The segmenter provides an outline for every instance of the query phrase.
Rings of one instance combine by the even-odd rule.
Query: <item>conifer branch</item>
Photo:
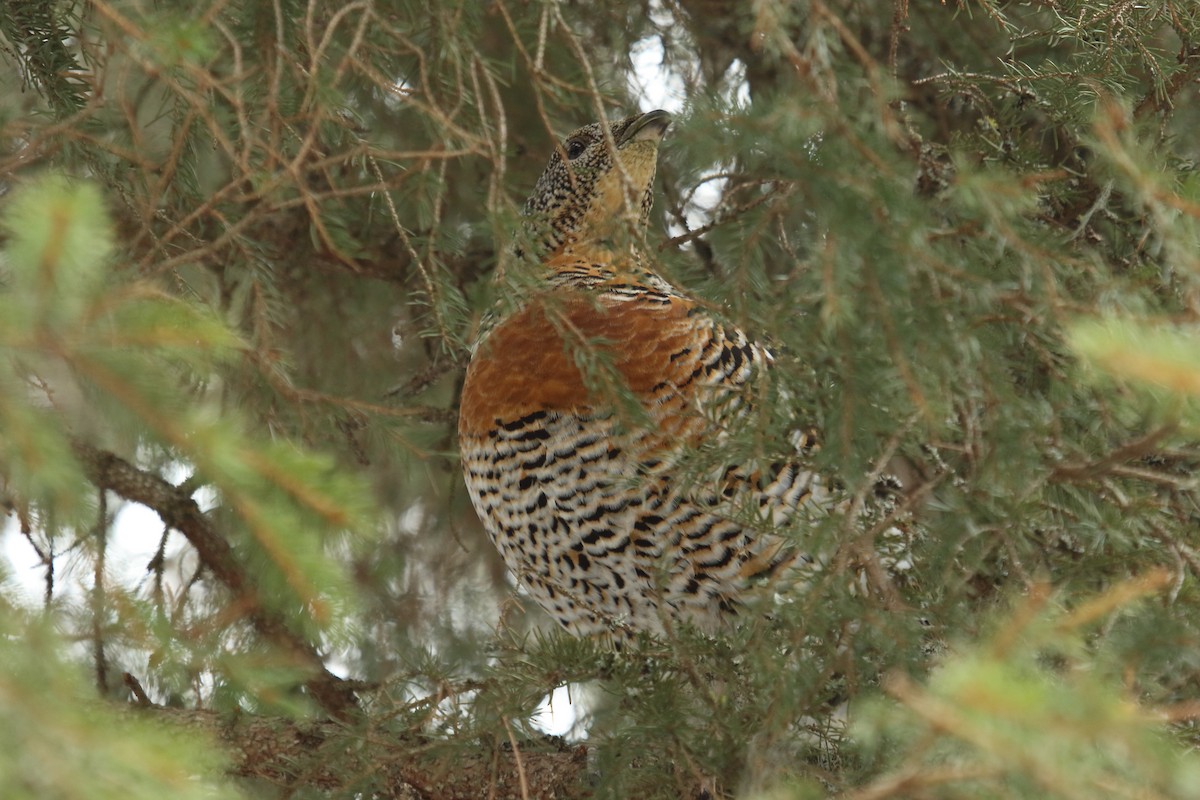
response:
[[[319,705],[334,717],[346,719],[356,707],[356,700],[344,681],[330,672],[313,646],[294,632],[280,616],[265,607],[252,582],[237,560],[229,544],[214,527],[189,494],[158,476],[137,467],[116,455],[75,438],[72,448],[93,484],[103,490],[111,491],[127,500],[139,503],[155,511],[167,525],[181,532],[196,551],[202,563],[232,593],[234,605],[242,608],[260,635],[280,648],[313,675],[305,685]]]
[[[290,792],[316,789],[326,793],[346,792],[345,797],[367,784],[377,796],[447,800],[493,797],[554,797],[566,800],[593,796],[586,782],[587,751],[585,746],[570,746],[555,738],[519,743],[515,737],[501,744],[457,749],[451,770],[426,736],[385,731],[356,732],[334,721],[296,721],[278,718],[239,716],[232,719],[207,710],[177,710],[155,706],[153,713],[167,723],[205,731],[219,739],[234,759],[230,772],[241,777],[261,779]]]

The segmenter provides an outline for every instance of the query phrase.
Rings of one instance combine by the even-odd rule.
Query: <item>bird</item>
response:
[[[517,248],[521,274],[505,310],[484,329],[473,348],[461,390],[458,429],[463,476],[472,504],[504,562],[528,594],[570,634],[625,642],[640,635],[663,636],[686,624],[702,631],[718,631],[763,586],[811,561],[794,539],[773,531],[772,522],[802,506],[819,508],[828,502],[828,487],[798,459],[757,468],[752,464],[731,467],[711,476],[690,474],[686,466],[689,451],[723,441],[749,413],[774,360],[770,351],[658,274],[645,246],[659,147],[672,120],[668,111],[655,110],[578,128],[557,144],[523,209],[524,243]]]

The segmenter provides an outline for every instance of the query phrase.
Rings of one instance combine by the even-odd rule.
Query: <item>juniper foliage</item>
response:
[[[8,515],[0,573],[0,718],[6,719],[0,788],[7,797],[212,795],[453,796],[750,797],[1194,797],[1200,789],[1195,721],[1199,715],[1200,285],[1200,8],[1193,2],[895,3],[669,0],[607,2],[227,0],[186,8],[140,0],[8,0],[0,10],[0,487]],[[676,118],[663,150],[651,244],[663,272],[777,350],[780,392],[736,438],[695,453],[696,476],[739,459],[778,456],[799,424],[823,432],[817,462],[858,499],[897,455],[909,462],[914,537],[903,570],[889,569],[883,529],[835,516],[800,534],[829,564],[811,583],[717,640],[686,633],[620,653],[552,631],[512,584],[477,524],[458,477],[453,420],[465,362],[484,313],[521,274],[512,246],[520,206],[560,133],[649,104],[663,83]],[[552,712],[579,716],[566,741],[544,738],[545,697],[562,685]],[[157,527],[116,524],[136,508],[154,511]],[[20,588],[30,568],[41,578],[40,598]]]

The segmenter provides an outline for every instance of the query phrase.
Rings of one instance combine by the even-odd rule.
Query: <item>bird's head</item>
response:
[[[603,135],[600,122],[579,128],[567,136],[556,149],[525,206],[523,212],[544,256],[573,244],[604,244],[616,236],[628,209],[636,213],[641,227],[646,224],[652,203],[652,187],[659,145],[672,117],[664,110],[633,115],[611,124],[612,141],[622,169],[617,168],[612,150]]]

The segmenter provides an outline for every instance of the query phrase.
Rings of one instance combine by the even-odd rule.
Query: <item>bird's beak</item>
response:
[[[631,141],[660,141],[672,120],[671,114],[664,110],[659,109],[645,113],[633,121],[622,133],[616,144],[619,149]]]

